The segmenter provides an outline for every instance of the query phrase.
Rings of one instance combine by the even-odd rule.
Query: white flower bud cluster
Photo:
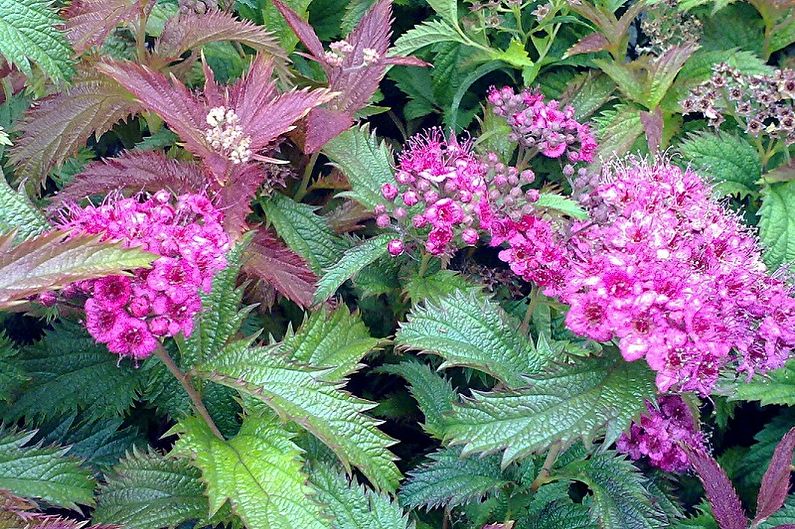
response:
[[[330,51],[325,52],[325,58],[328,64],[334,67],[341,67],[346,57],[349,53],[353,52],[354,48],[351,44],[344,40],[340,40],[332,43],[329,45]]]
[[[210,127],[205,131],[205,136],[211,147],[225,155],[232,163],[237,164],[248,161],[251,157],[252,153],[250,149],[251,143],[251,137],[246,135],[239,124],[240,120],[238,115],[231,109],[220,106],[212,108],[207,114],[206,121]]]

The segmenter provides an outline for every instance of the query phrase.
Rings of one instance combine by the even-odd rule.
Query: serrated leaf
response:
[[[464,444],[463,454],[504,450],[503,467],[515,460],[544,450],[556,441],[568,446],[580,438],[592,440],[607,426],[606,444],[612,443],[635,417],[645,409],[645,400],[653,398],[655,391],[653,376],[648,368],[638,362],[630,363],[611,355],[605,358],[585,358],[575,365],[559,367],[543,377],[535,378],[529,388],[517,391],[489,392],[474,392],[471,401],[455,407],[446,424],[446,438],[455,444]]]
[[[93,522],[113,524],[140,529],[157,529],[176,526],[187,520],[205,519],[208,514],[208,502],[204,494],[204,488],[200,480],[201,474],[199,470],[191,467],[186,459],[163,456],[153,451],[142,452],[134,450],[114,468],[112,475],[108,475],[97,496],[97,506],[93,514]]]
[[[758,525],[758,529],[793,529],[795,526],[795,495],[790,495],[786,503],[782,508]]]
[[[49,224],[44,216],[31,202],[25,193],[16,191],[8,184],[0,169],[0,234],[15,231],[18,239],[26,239],[33,236],[38,235],[49,228]]]
[[[395,235],[383,234],[364,241],[348,249],[336,263],[325,270],[317,284],[317,289],[314,296],[314,303],[319,304],[331,297],[341,285],[372,264],[379,259],[387,255],[387,244]]]
[[[556,475],[579,481],[587,485],[594,496],[590,506],[592,519],[601,529],[643,529],[666,528],[670,526],[670,522],[662,511],[655,506],[654,499],[645,486],[646,480],[634,466],[622,456],[610,452],[593,456],[588,460],[573,463],[558,471]]]
[[[342,391],[340,385],[323,381],[324,371],[319,371],[289,362],[276,346],[267,347],[231,347],[196,369],[201,375],[221,384],[231,387],[264,402],[281,416],[294,421],[320,439],[335,452],[346,465],[356,465],[377,488],[392,491],[397,485],[400,474],[393,462],[394,457],[387,448],[395,442],[377,428],[379,422],[364,414],[373,404]]]
[[[93,46],[100,46],[115,27],[121,23],[127,21],[137,20],[142,11],[149,12],[153,4],[152,0],[74,0],[63,13],[66,23],[66,33],[76,53],[81,54]]]
[[[456,366],[470,367],[488,373],[509,386],[520,387],[526,384],[526,376],[538,374],[548,359],[538,354],[532,342],[519,329],[519,323],[505,313],[498,304],[481,292],[471,291],[453,293],[414,307],[407,317],[407,321],[401,323],[395,342],[401,347],[439,355],[445,360],[439,369]]]
[[[323,269],[330,267],[337,262],[345,250],[349,247],[349,243],[334,233],[322,217],[316,214],[313,207],[306,204],[298,203],[282,194],[276,194],[271,197],[261,201],[268,222],[272,224],[281,238],[286,242],[288,246],[305,260],[316,274],[321,274]]]
[[[494,494],[509,483],[509,479],[503,475],[498,456],[476,457],[462,457],[460,448],[442,448],[428,456],[429,461],[410,472],[400,491],[400,499],[402,504],[412,509],[422,507],[430,509],[443,506],[450,508],[474,501],[479,501],[489,495]]]
[[[6,489],[19,496],[40,498],[56,505],[76,510],[78,504],[93,505],[93,490],[96,484],[88,471],[80,467],[76,459],[65,456],[67,449],[55,446],[25,446],[34,436],[36,432],[14,431],[6,430],[0,431],[0,488]]]
[[[569,100],[571,105],[575,110],[575,118],[579,121],[583,121],[589,117],[606,103],[613,98],[616,89],[616,85],[607,75],[588,73],[578,75],[568,84],[562,97]],[[565,96],[570,95],[570,99]]]
[[[431,435],[439,439],[444,437],[444,416],[453,409],[453,404],[457,399],[457,394],[447,379],[436,373],[428,366],[418,361],[406,361],[399,364],[386,364],[378,368],[378,372],[402,376],[409,384],[411,393],[425,417],[424,429]]]
[[[76,324],[63,320],[54,325],[40,341],[21,350],[14,362],[26,373],[28,381],[14,388],[12,401],[3,416],[8,420],[25,416],[28,420],[45,418],[76,411],[84,411],[89,418],[122,414],[133,403],[140,382],[137,370],[129,365],[118,365],[118,357],[90,337],[87,332]]]
[[[628,105],[620,104],[610,110],[603,112],[593,119],[597,127],[596,134],[599,140],[598,159],[608,160],[616,156],[620,156],[630,151],[638,138],[645,132],[638,109]]]
[[[0,400],[7,401],[11,396],[13,389],[25,382],[28,378],[21,366],[17,362],[15,357],[19,354],[17,349],[7,336],[4,331],[0,331]]]
[[[753,522],[757,523],[769,517],[783,506],[786,499],[790,485],[791,466],[795,447],[795,428],[791,428],[782,438],[776,447],[767,470],[763,476],[758,496],[756,513]]]
[[[537,201],[533,205],[533,207],[550,209],[564,214],[570,217],[582,220],[588,218],[588,213],[575,201],[569,198],[557,194],[549,193],[541,193]]]
[[[458,8],[456,0],[427,0],[428,3],[435,12],[444,20],[453,25],[458,25]]]
[[[430,20],[420,24],[403,34],[396,40],[394,48],[390,51],[392,55],[410,55],[419,50],[428,46],[445,42],[457,42],[463,44],[467,44],[466,40],[456,32],[454,28],[447,23],[441,20]]]
[[[776,446],[780,440],[795,423],[795,413],[790,409],[786,409],[770,421],[758,432],[754,436],[755,442],[743,456],[737,467],[735,474],[746,487],[752,490],[758,490],[762,476],[769,464]]]
[[[576,504],[569,501],[561,500],[557,500],[547,504],[544,508],[537,512],[533,512],[525,517],[520,517],[515,527],[517,529],[597,529],[597,525],[593,523],[588,508],[581,504]]]
[[[56,82],[68,79],[74,72],[71,62],[72,50],[63,32],[58,29],[64,22],[53,9],[51,0],[0,0],[0,53],[10,64],[14,65],[29,77],[33,75],[32,65],[36,64],[45,73]]]
[[[720,131],[715,133],[709,132],[701,132],[688,135],[682,142],[678,149],[689,164],[703,176],[711,178],[715,185],[716,191],[722,195],[738,193],[742,196],[756,193],[757,187],[757,182],[761,176],[761,168],[757,150],[743,137]]]
[[[323,152],[343,174],[351,185],[351,191],[342,193],[341,196],[347,196],[360,203],[370,210],[384,200],[381,193],[381,185],[395,182],[392,166],[393,162],[392,154],[388,147],[364,126],[352,128],[340,134],[328,142],[323,148]]]
[[[669,48],[660,56],[652,61],[649,71],[649,85],[645,94],[645,103],[649,109],[656,109],[666,94],[685,63],[696,50],[699,46],[696,44],[682,44],[684,45],[673,46]]]
[[[784,366],[762,375],[755,376],[750,382],[741,381],[734,388],[734,392],[729,396],[730,400],[759,401],[762,406],[775,405],[795,406],[795,360],[789,360]]]
[[[27,297],[49,290],[58,289],[77,281],[121,273],[126,270],[148,267],[156,256],[136,248],[125,248],[118,242],[101,242],[97,236],[83,236],[67,239],[65,232],[53,231],[22,242],[12,247],[11,234],[0,234],[0,308],[5,308],[19,303]]]
[[[214,515],[228,500],[249,529],[324,529],[328,527],[323,518],[319,505],[310,496],[312,491],[306,484],[306,477],[302,471],[301,452],[293,442],[289,433],[279,425],[275,416],[247,416],[237,435],[228,441],[217,438],[200,418],[192,417],[182,420],[172,431],[181,434],[172,452],[190,456],[197,467],[201,470],[209,501],[210,515]]]
[[[297,332],[287,334],[281,344],[280,349],[294,361],[315,367],[324,369],[323,379],[330,382],[338,382],[355,370],[364,356],[379,345],[380,340],[370,336],[370,333],[358,314],[352,314],[346,306],[342,306],[333,311],[322,309],[308,316]]]
[[[451,295],[458,291],[473,290],[477,290],[479,287],[473,283],[471,283],[462,275],[456,271],[446,270],[439,270],[435,272],[421,275],[412,270],[412,273],[405,279],[403,284],[405,292],[409,299],[415,304],[424,301],[435,301],[447,295]]]
[[[759,211],[759,234],[764,250],[763,258],[769,269],[773,270],[795,259],[795,210],[791,207],[795,198],[795,181],[775,184],[764,187],[762,192],[763,198],[761,207]]]
[[[693,447],[685,446],[684,448],[688,456],[688,460],[703,486],[712,511],[721,529],[748,529],[748,520],[744,512],[742,504],[730,480],[715,460],[701,447]]]
[[[312,467],[310,474],[310,481],[318,499],[333,516],[332,528],[337,529],[412,529],[414,525],[396,502],[385,495],[376,493],[359,484],[354,480],[349,480],[339,471],[327,464],[317,464]]]

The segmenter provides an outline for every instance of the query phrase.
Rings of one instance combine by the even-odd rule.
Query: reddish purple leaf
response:
[[[581,39],[567,50],[565,56],[569,57],[580,54],[591,53],[602,51],[608,48],[610,44],[606,37],[600,33],[591,33]]]
[[[64,202],[79,200],[88,196],[105,194],[114,190],[140,191],[155,192],[162,189],[168,189],[178,194],[195,192],[206,187],[210,177],[198,163],[170,159],[160,152],[148,152],[124,151],[120,156],[90,163],[60,192],[55,195],[52,207],[60,207]]]
[[[302,18],[290,8],[285,5],[279,0],[272,0],[275,7],[277,8],[293,31],[309,52],[314,59],[321,61],[324,55],[324,50],[322,44],[311,25]]]
[[[113,29],[122,22],[131,21],[137,21],[142,11],[150,11],[155,4],[154,0],[74,0],[63,12],[63,16],[66,21],[66,33],[75,51],[79,54],[94,46],[101,45]]]
[[[653,153],[659,150],[662,139],[663,127],[664,125],[662,112],[659,107],[652,112],[640,112],[640,119],[646,133],[649,150]]]
[[[692,466],[703,485],[715,518],[721,529],[748,529],[748,521],[739,498],[729,479],[715,460],[701,448],[684,447]]]
[[[247,275],[261,279],[270,284],[280,293],[303,308],[310,307],[314,295],[317,278],[313,272],[309,269],[305,261],[291,250],[273,233],[261,227],[256,233],[247,250],[246,259],[243,270]]]
[[[241,164],[233,167],[229,183],[217,189],[214,202],[224,213],[224,229],[233,239],[237,239],[247,228],[246,218],[251,213],[250,204],[260,186],[268,175],[264,168],[259,164]]]
[[[387,65],[404,66],[427,67],[432,66],[428,63],[418,58],[414,57],[391,56],[385,58],[384,61]]]
[[[779,510],[783,505],[789,492],[791,466],[795,449],[795,427],[783,437],[776,447],[767,470],[763,477],[757,500],[757,510],[754,523],[760,522]]]
[[[332,139],[349,128],[353,125],[353,120],[350,115],[340,111],[324,108],[316,108],[310,111],[307,121],[307,130],[304,150],[307,152],[315,152]]]

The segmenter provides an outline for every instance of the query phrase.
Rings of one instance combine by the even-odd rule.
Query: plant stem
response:
[[[554,442],[551,446],[543,464],[537,476],[531,485],[530,490],[534,492],[544,484],[551,473],[551,470],[561,450],[562,446],[560,442]]]
[[[296,202],[300,202],[301,199],[306,195],[313,170],[317,160],[319,156],[319,152],[314,152],[311,156],[304,170],[303,177],[298,190],[294,198]]]
[[[431,255],[423,252],[418,272],[419,277],[424,277],[426,271],[427,271],[431,259]]]
[[[200,395],[193,385],[189,374],[180,369],[162,345],[159,343],[154,352],[155,356],[163,362],[167,368],[182,385],[192,402],[196,410],[208,426],[215,436],[222,440],[225,440],[222,434],[215,424],[203,402]]]
[[[540,297],[539,292],[537,287],[533,287],[531,291],[530,298],[527,309],[520,327],[520,332],[525,333],[527,332],[533,314],[538,303]]]

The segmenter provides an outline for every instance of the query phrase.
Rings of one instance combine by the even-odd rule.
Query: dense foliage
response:
[[[279,0],[0,0],[0,529],[241,528],[254,529],[795,529],[795,494],[790,492],[795,438],[795,296],[790,266],[795,260],[795,9],[790,0]]]

